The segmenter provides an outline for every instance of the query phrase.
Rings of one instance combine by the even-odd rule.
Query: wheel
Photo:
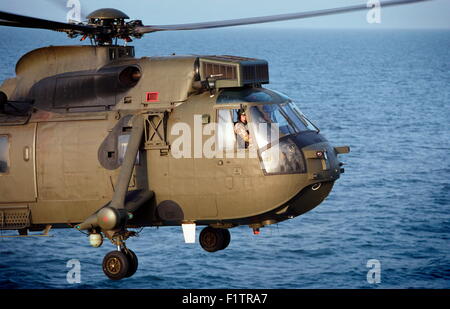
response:
[[[220,229],[223,235],[224,240],[221,250],[225,249],[226,248],[227,248],[230,243],[231,239],[231,235],[228,229]]]
[[[103,270],[106,276],[112,280],[118,280],[122,279],[126,277],[128,273],[130,268],[130,264],[129,260],[124,252],[120,251],[111,251],[104,257],[103,264]]]
[[[209,227],[205,227],[200,234],[199,239],[200,244],[203,249],[209,252],[215,252],[219,250],[225,249],[224,244],[226,243],[225,239],[226,235],[223,233],[222,229],[220,229]]]
[[[136,255],[132,250],[128,249],[127,249],[123,252],[126,254],[129,264],[129,268],[127,273],[125,277],[127,278],[133,276],[137,270],[138,266],[138,259]]]

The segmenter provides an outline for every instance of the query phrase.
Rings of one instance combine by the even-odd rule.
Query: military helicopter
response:
[[[72,38],[91,39],[91,45],[75,46],[51,46],[34,50],[21,57],[16,66],[16,77],[5,80],[0,89],[0,230],[18,230],[20,236],[27,237],[29,231],[42,231],[45,236],[51,228],[71,228],[88,233],[91,246],[100,247],[105,236],[117,248],[105,256],[102,264],[104,272],[112,281],[130,277],[137,271],[138,260],[133,251],[126,246],[126,240],[137,234],[131,228],[155,226],[181,226],[186,242],[195,242],[195,226],[205,226],[198,237],[201,247],[211,253],[227,248],[231,239],[229,229],[246,224],[257,234],[262,227],[294,218],[316,207],[328,196],[335,182],[344,170],[337,156],[349,152],[349,146],[334,147],[321,135],[319,130],[286,95],[263,87],[269,80],[268,62],[264,60],[225,55],[200,55],[135,58],[134,46],[117,44],[119,39],[128,42],[152,32],[217,28],[313,17],[368,9],[366,4],[318,11],[178,25],[148,26],[137,20],[125,21],[130,18],[121,11],[114,9],[99,9],[88,15],[86,22],[66,23],[47,20],[0,11],[0,26],[35,28],[65,32]],[[238,142],[240,137],[235,129],[238,123],[243,124],[248,137],[242,148]],[[412,3],[425,0],[381,1],[383,7]],[[205,153],[205,138],[210,144],[213,155]]]

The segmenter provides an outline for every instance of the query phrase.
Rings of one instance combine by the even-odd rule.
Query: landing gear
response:
[[[109,252],[103,259],[102,267],[104,272],[106,276],[112,280],[119,280],[130,277],[136,273],[138,266],[138,259],[136,255],[132,250],[127,248],[125,244],[126,239],[136,235],[136,233],[125,230],[119,232],[107,231],[104,232],[105,234],[117,248],[117,250]]]
[[[124,252],[120,251],[110,251],[105,257],[103,261],[103,270],[106,276],[112,280],[119,280],[125,278],[129,270],[130,266],[129,260]]]
[[[222,233],[224,237],[224,242],[223,242],[221,250],[223,250],[227,248],[230,243],[231,239],[231,235],[228,229],[221,229],[222,231]]]
[[[119,280],[130,277],[135,274],[138,267],[138,261],[137,257],[133,251],[129,249],[125,248],[120,251],[112,251],[107,254],[104,259],[102,264],[105,275],[112,280]]]
[[[199,238],[200,244],[203,249],[209,252],[214,252],[225,249],[229,245],[231,238],[230,233],[228,229],[215,228],[209,227],[205,227],[202,231]]]
[[[125,277],[127,278],[132,276],[136,273],[138,266],[138,259],[136,255],[132,250],[128,249],[126,249],[126,254],[129,264],[129,268],[127,273]]]

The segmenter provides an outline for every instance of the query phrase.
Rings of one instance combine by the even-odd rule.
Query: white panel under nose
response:
[[[185,243],[195,243],[196,235],[196,224],[194,223],[190,223],[188,224],[182,224],[183,235],[184,237]]]

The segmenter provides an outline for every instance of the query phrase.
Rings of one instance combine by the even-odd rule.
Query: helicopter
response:
[[[106,237],[116,248],[104,257],[101,269],[109,279],[118,280],[130,277],[138,270],[138,257],[126,245],[126,240],[138,234],[128,229],[148,227],[181,226],[186,243],[193,243],[196,239],[196,226],[204,226],[198,238],[201,247],[210,253],[225,249],[231,241],[230,228],[247,225],[258,235],[261,228],[300,216],[322,203],[345,170],[337,155],[349,153],[349,146],[332,146],[314,125],[288,96],[262,86],[270,83],[268,62],[262,59],[225,55],[197,55],[136,58],[134,47],[126,44],[153,32],[209,29],[305,18],[367,10],[367,4],[325,10],[209,22],[172,25],[144,25],[141,20],[132,20],[122,11],[110,8],[100,9],[89,14],[85,22],[59,22],[0,11],[0,26],[43,29],[64,32],[71,38],[89,39],[92,45],[43,47],[23,55],[16,64],[16,76],[4,81],[0,88],[0,230],[18,230],[18,237],[27,237],[29,232],[41,232],[46,236],[51,228],[71,228],[88,234],[90,244],[97,249]],[[408,4],[428,0],[397,0],[379,2],[382,7]]]

